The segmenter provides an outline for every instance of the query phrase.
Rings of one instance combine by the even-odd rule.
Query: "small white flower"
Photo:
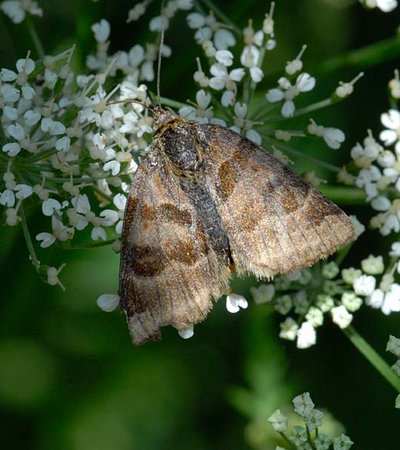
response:
[[[400,358],[400,339],[392,335],[389,336],[389,341],[387,342],[386,351],[390,352],[391,353],[397,357]]]
[[[42,131],[47,132],[52,135],[57,135],[64,134],[66,130],[65,126],[61,122],[52,120],[51,118],[43,118],[41,122],[41,127]]]
[[[357,295],[359,295],[366,296],[371,295],[375,288],[376,282],[376,278],[370,275],[361,275],[355,279],[353,283],[354,291]]]
[[[314,402],[313,402],[309,393],[305,391],[305,393],[299,395],[295,397],[292,401],[292,402],[294,406],[294,411],[299,415],[302,417],[307,418],[311,413],[315,406]]]
[[[115,310],[118,307],[120,299],[118,295],[114,294],[102,294],[97,298],[96,302],[99,308],[106,312],[111,312]]]
[[[331,309],[332,318],[333,322],[337,324],[341,329],[347,328],[350,324],[353,318],[353,315],[348,312],[345,306],[341,305]]]
[[[95,241],[100,240],[106,241],[107,237],[105,230],[102,227],[98,226],[94,226],[91,232],[91,239]]]
[[[24,184],[17,184],[15,187],[15,195],[17,199],[24,199],[32,195],[33,191],[32,187],[28,185]]]
[[[313,307],[310,307],[305,317],[308,322],[315,328],[321,326],[323,323],[324,317],[322,312],[319,308],[315,307],[311,306]]]
[[[194,333],[194,327],[192,324],[190,327],[184,330],[178,330],[178,335],[184,339],[188,339],[192,337],[193,337]]]
[[[375,197],[371,202],[371,207],[377,211],[381,212],[386,211],[390,208],[391,204],[390,200],[386,197],[382,195]]]
[[[251,293],[256,304],[261,304],[266,303],[271,301],[274,296],[275,292],[275,288],[273,284],[263,284],[257,287],[258,288],[252,287],[250,289]]]
[[[69,150],[71,140],[70,139],[68,136],[63,136],[63,137],[57,140],[55,146],[56,150],[59,151],[68,151],[68,148]]]
[[[224,29],[218,29],[214,34],[213,41],[216,49],[219,50],[225,50],[230,47],[232,47],[236,44],[236,40],[232,32],[228,30]]]
[[[55,210],[56,211],[60,211],[61,207],[62,206],[60,202],[55,199],[49,198],[42,203],[42,211],[44,215],[49,217],[53,215]]]
[[[231,313],[237,313],[242,307],[242,309],[246,309],[248,307],[248,303],[246,299],[242,296],[234,293],[227,295],[226,302],[226,309]]]
[[[43,248],[47,248],[51,246],[56,240],[55,236],[52,234],[45,232],[43,232],[36,235],[36,240],[40,242],[40,247]]]
[[[102,19],[100,22],[93,24],[91,28],[94,34],[95,40],[99,43],[104,43],[108,40],[110,33],[110,26],[109,22],[105,19]]]
[[[271,424],[274,430],[278,432],[285,432],[288,428],[288,418],[278,409],[267,419]]]
[[[59,267],[61,268],[49,267],[47,270],[47,281],[50,285],[54,286],[58,284],[64,291],[65,289],[65,288],[62,284],[58,277],[58,276],[61,271],[65,266],[65,264]]]
[[[361,261],[361,267],[364,272],[370,275],[375,275],[383,273],[384,269],[384,264],[382,256],[378,255],[380,256],[374,257],[373,255],[369,255],[369,257]]]
[[[7,206],[5,207],[12,208],[15,204],[15,195],[13,191],[9,189],[7,189],[1,193],[0,196],[0,205]]]
[[[393,257],[400,258],[400,242],[394,242],[391,247],[391,251],[389,253],[390,256]]]
[[[370,306],[375,309],[380,309],[385,315],[389,315],[392,312],[400,312],[400,285],[393,283],[385,293],[382,289],[377,289],[369,296],[365,300],[366,304]]]
[[[191,13],[187,16],[187,18],[188,26],[193,29],[197,29],[203,27],[206,23],[206,17],[203,15],[199,13],[195,12]]]
[[[340,435],[340,436],[334,439],[333,444],[333,450],[348,450],[352,447],[353,443],[349,437],[343,434]]]
[[[0,86],[0,93],[5,103],[15,103],[20,97],[20,91],[16,88],[8,84],[3,84],[5,85]]]
[[[215,59],[220,63],[227,67],[231,66],[233,63],[233,55],[230,51],[226,50],[218,50],[215,54]]]
[[[297,335],[297,348],[302,349],[308,348],[315,344],[316,342],[316,332],[314,328],[309,321],[304,321],[299,329],[298,328]]]
[[[29,110],[25,112],[24,115],[25,124],[29,126],[34,126],[41,118],[41,114],[37,111],[31,110]]]
[[[7,127],[7,131],[10,136],[15,139],[20,141],[20,140],[24,139],[25,135],[25,131],[23,127],[20,124],[16,123],[17,124],[12,124]]]
[[[283,339],[294,341],[296,339],[297,333],[299,328],[295,320],[289,317],[285,320],[285,321],[280,324],[280,331],[279,336]]]
[[[272,103],[280,101],[284,99],[285,100],[282,106],[281,113],[284,117],[293,117],[295,109],[294,98],[298,96],[300,93],[307,92],[313,89],[315,85],[315,78],[307,73],[301,73],[297,78],[294,86],[286,77],[281,77],[278,81],[280,88],[275,88],[268,91],[266,95],[267,100]]]
[[[345,135],[342,130],[334,128],[329,127],[324,129],[323,138],[327,145],[331,148],[336,149],[340,148],[341,144],[343,143],[345,139]]]
[[[10,143],[6,144],[2,147],[2,151],[8,154],[9,157],[13,157],[17,155],[21,150],[19,143],[14,142],[16,143]]]
[[[381,132],[379,136],[382,141],[388,146],[394,144],[399,139],[398,132],[400,128],[400,112],[394,109],[390,109],[388,113],[383,113],[381,116],[381,122],[387,129]]]

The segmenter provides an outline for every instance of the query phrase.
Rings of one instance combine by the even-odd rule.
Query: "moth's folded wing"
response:
[[[259,276],[272,276],[279,273],[285,273],[312,265],[321,258],[327,257],[354,237],[354,228],[346,214],[337,206],[274,157],[255,144],[236,133],[223,127],[208,125],[199,125],[198,129],[203,142],[207,141],[208,145],[204,150],[204,170],[207,188],[215,202],[229,240],[231,252],[238,273],[253,273]]]
[[[227,268],[221,267],[214,253],[209,247],[200,223],[197,219],[194,208],[189,199],[174,180],[166,175],[162,168],[144,162],[139,168],[134,178],[127,202],[122,239],[119,294],[121,306],[126,314],[129,328],[134,344],[141,344],[150,340],[157,340],[161,339],[160,326],[171,325],[179,330],[188,329],[191,325],[202,321],[212,307],[212,298],[218,298],[226,291],[228,278]]]

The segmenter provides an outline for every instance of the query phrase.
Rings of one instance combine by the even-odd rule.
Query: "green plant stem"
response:
[[[287,443],[288,444],[290,445],[290,449],[295,450],[296,450],[297,447],[293,444],[291,440],[288,438],[284,432],[279,432],[279,433],[282,437]]]
[[[188,103],[184,103],[170,99],[165,97],[161,97],[160,99],[160,103],[163,105],[168,106],[172,108],[181,108],[189,105],[186,104]]]
[[[288,145],[284,144],[280,141],[266,137],[263,139],[267,143],[279,149],[281,149],[285,152],[290,153],[302,158],[309,160],[313,162],[317,165],[325,168],[335,173],[339,173],[341,169],[338,167],[326,162],[320,160],[306,154],[295,149]]]
[[[361,189],[355,187],[347,186],[339,186],[326,184],[322,184],[317,188],[328,197],[337,203],[349,205],[364,205],[366,197],[365,191]]]
[[[225,25],[229,26],[236,34],[240,34],[241,32],[240,28],[237,27],[234,22],[233,22],[210,0],[201,0],[201,4],[202,3],[214,13],[215,17],[222,21]]]
[[[45,52],[43,46],[34,26],[31,18],[27,13],[26,18],[26,22],[33,41],[35,47],[38,54],[41,59],[45,57]]]
[[[351,326],[350,326],[342,330],[345,334],[353,344],[364,356],[375,368],[398,393],[400,393],[400,378],[393,372],[389,366],[383,359],[355,329]]]
[[[317,72],[331,73],[348,68],[358,69],[370,67],[399,57],[400,53],[400,35],[397,35],[392,38],[358,49],[328,60],[321,64],[316,69]]]
[[[40,263],[37,257],[29,231],[27,224],[26,217],[23,209],[21,205],[20,212],[20,214],[22,221],[21,221],[23,233],[27,246],[30,258],[31,261],[36,271],[39,272],[40,267]]]

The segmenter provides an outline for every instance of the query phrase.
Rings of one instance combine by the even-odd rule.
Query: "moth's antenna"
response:
[[[161,106],[160,84],[161,69],[162,55],[162,49],[164,42],[165,29],[164,26],[165,23],[162,16],[164,8],[164,0],[163,0],[161,6],[161,24],[160,39],[160,43],[158,55],[157,70],[157,87],[156,85],[158,101],[159,106]]]
[[[131,99],[127,98],[129,99],[118,100],[109,102],[107,102],[107,106],[115,104],[116,104],[135,103],[140,105],[143,107],[152,111],[154,109],[149,105],[147,105],[143,102],[139,101],[135,99]]]

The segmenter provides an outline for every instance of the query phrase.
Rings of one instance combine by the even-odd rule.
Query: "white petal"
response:
[[[16,108],[8,106],[5,106],[3,109],[3,113],[6,118],[11,121],[15,121],[18,117],[18,111]]]
[[[31,110],[29,110],[25,112],[24,117],[25,122],[28,126],[32,126],[36,124],[41,118],[41,114],[37,111]]]
[[[7,82],[16,80],[18,74],[13,71],[5,68],[2,68],[0,73],[1,79],[2,81]]]
[[[42,202],[42,211],[45,216],[49,216],[49,217],[53,215],[54,210],[60,210],[61,206],[60,202],[55,199],[50,198]]]
[[[11,137],[12,137],[17,140],[22,140],[25,136],[25,131],[23,127],[20,124],[16,123],[17,124],[12,124],[7,127],[7,131]]]
[[[326,128],[323,134],[323,138],[326,143],[330,148],[337,149],[339,148],[341,144],[345,139],[345,135],[342,130],[333,128]]]
[[[23,72],[27,74],[28,75],[32,73],[35,67],[35,64],[33,60],[29,58],[25,59],[19,59],[16,64],[16,67],[19,73]]]
[[[240,309],[241,308],[245,309],[248,307],[248,303],[246,299],[242,296],[234,293],[227,295],[226,302],[226,307],[229,313],[237,313]]]
[[[259,133],[253,129],[251,129],[246,132],[246,137],[253,142],[258,145],[261,145],[262,141],[261,137]]]
[[[100,217],[102,217],[105,219],[102,221],[102,225],[106,226],[110,226],[114,224],[118,221],[119,217],[119,215],[117,211],[113,210],[104,210],[100,212]]]
[[[124,211],[125,209],[127,199],[126,198],[124,195],[119,193],[118,195],[117,193],[113,199],[113,202],[114,204],[119,210]]]
[[[100,295],[97,299],[96,302],[99,308],[106,312],[111,312],[115,310],[118,307],[119,303],[119,296],[115,294],[102,294],[104,295]]]
[[[40,247],[43,248],[47,248],[51,246],[56,240],[55,236],[51,234],[46,232],[43,232],[36,235],[36,240],[40,242],[41,240]]]
[[[217,90],[222,90],[225,86],[225,79],[221,77],[212,77],[209,82],[209,86],[214,89]]]
[[[266,99],[270,102],[272,103],[280,101],[284,98],[284,93],[282,90],[275,88],[270,90],[269,90],[266,95]]]
[[[104,19],[103,18],[100,22],[96,23],[91,27],[94,34],[95,38],[98,43],[105,43],[107,40],[110,34],[110,25],[108,21]]]
[[[298,77],[296,81],[296,85],[300,92],[306,92],[311,90],[315,87],[316,81],[314,77],[307,73],[303,73],[298,76]]]
[[[184,330],[178,330],[178,333],[183,339],[187,339],[191,338],[194,334],[194,327],[192,324],[190,327]]]
[[[67,135],[56,141],[55,147],[57,151],[66,151],[69,149],[70,145],[70,139]]]
[[[9,157],[12,157],[17,155],[21,150],[21,148],[19,144],[17,143],[7,143],[2,147],[2,151],[8,154]]]
[[[245,69],[243,68],[238,68],[230,71],[229,75],[230,79],[236,82],[240,82],[244,76],[245,74]]]
[[[91,239],[97,241],[97,240],[101,240],[105,241],[107,238],[107,236],[105,231],[103,228],[96,226],[98,227],[93,227],[92,231],[91,232]]]
[[[203,27],[205,24],[205,16],[199,13],[195,12],[190,14],[189,14],[186,19],[187,19],[188,26],[193,29],[197,29]]]
[[[225,107],[233,105],[235,101],[235,95],[233,91],[227,90],[223,93],[223,94],[221,98],[221,104]]]
[[[218,50],[224,50],[235,45],[236,44],[236,40],[233,34],[233,33],[228,30],[222,28],[218,30],[217,30],[214,35],[213,40],[215,47]]]
[[[390,208],[391,204],[390,200],[386,197],[382,196],[378,196],[371,201],[371,207],[377,211],[384,212],[382,211],[386,211]]]
[[[387,113],[383,113],[381,116],[381,121],[383,125],[387,128],[394,130],[398,130],[396,129],[400,127],[400,112],[394,109],[390,109]]]
[[[250,67],[250,75],[253,81],[258,83],[259,82],[262,80],[264,75],[262,70],[260,68],[256,67],[252,67],[251,69]]]
[[[16,193],[16,195],[15,193],[17,199],[24,199],[30,196],[33,192],[33,190],[31,186],[24,184],[17,184],[14,189]]]
[[[9,189],[7,189],[1,193],[0,196],[0,205],[7,206],[5,207],[12,208],[15,204],[15,195],[13,191]]]
[[[308,348],[316,343],[316,332],[313,326],[307,321],[305,321],[297,331],[297,348],[302,349]]]
[[[295,107],[294,102],[292,101],[285,101],[281,110],[281,112],[282,116],[287,117],[291,117],[294,115]]]
[[[390,130],[389,129],[382,131],[379,135],[380,140],[381,140],[388,146],[393,144],[397,139],[397,132],[394,130]]]

